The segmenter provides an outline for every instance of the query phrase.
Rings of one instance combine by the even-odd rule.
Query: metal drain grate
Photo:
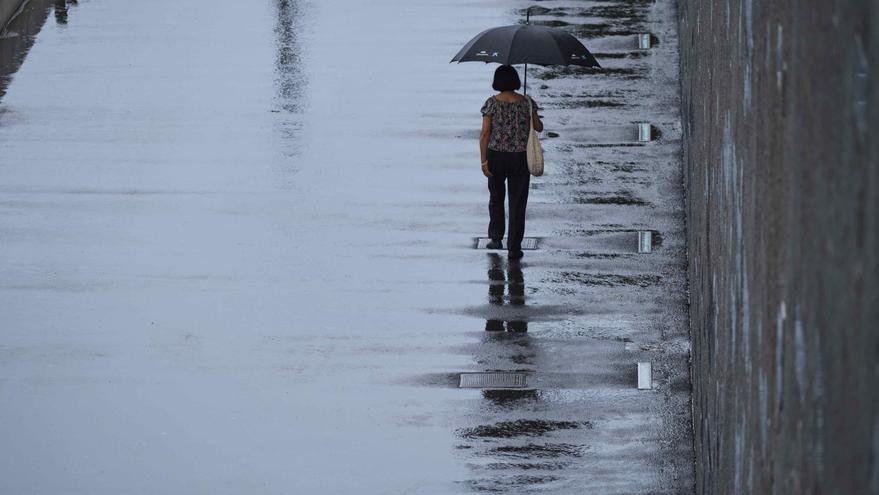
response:
[[[522,250],[534,250],[538,249],[539,238],[527,237],[523,239],[521,246]],[[486,249],[487,244],[491,241],[489,240],[491,239],[482,237],[483,238],[477,238],[476,249]],[[503,239],[502,243],[503,245],[503,249],[507,249],[507,240]]]
[[[459,388],[501,389],[519,389],[527,387],[527,377],[525,373],[502,372],[486,372],[482,373],[462,373],[460,376]]]

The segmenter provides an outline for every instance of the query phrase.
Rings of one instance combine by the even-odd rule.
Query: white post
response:
[[[652,362],[637,362],[638,378],[638,390],[647,390],[652,389]]]

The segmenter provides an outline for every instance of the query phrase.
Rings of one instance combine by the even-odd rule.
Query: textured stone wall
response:
[[[36,37],[46,20],[54,0],[0,0],[0,100],[4,96],[11,78],[23,62]],[[2,161],[2,151],[0,151],[0,161]],[[8,22],[3,21],[8,17]]]
[[[679,9],[690,267],[691,328],[693,340],[694,421],[698,493],[879,494],[879,275],[879,148],[879,3],[873,1],[713,0],[680,0]]]
[[[5,27],[12,16],[20,7],[24,0],[0,0],[0,32]]]

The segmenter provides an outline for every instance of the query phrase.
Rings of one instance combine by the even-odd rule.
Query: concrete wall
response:
[[[6,29],[5,34],[0,37],[0,100],[2,100],[11,78],[23,62],[29,50],[46,21],[55,0],[27,0],[21,9],[8,9],[19,0],[0,0],[0,20],[6,12],[13,14],[20,12],[5,25]],[[4,25],[0,21],[0,26]]]
[[[697,462],[699,493],[829,493],[850,494],[879,493],[879,267],[879,148],[879,5],[876,1],[682,0],[679,5],[690,266],[691,328],[693,340],[694,422]]]

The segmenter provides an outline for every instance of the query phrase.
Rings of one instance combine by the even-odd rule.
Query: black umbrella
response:
[[[493,62],[506,65],[525,64],[525,83],[527,83],[527,64],[548,65],[574,65],[590,67],[600,67],[599,63],[580,41],[570,34],[561,29],[525,24],[498,27],[489,29],[478,34],[461,49],[450,62],[481,61],[487,63]]]

